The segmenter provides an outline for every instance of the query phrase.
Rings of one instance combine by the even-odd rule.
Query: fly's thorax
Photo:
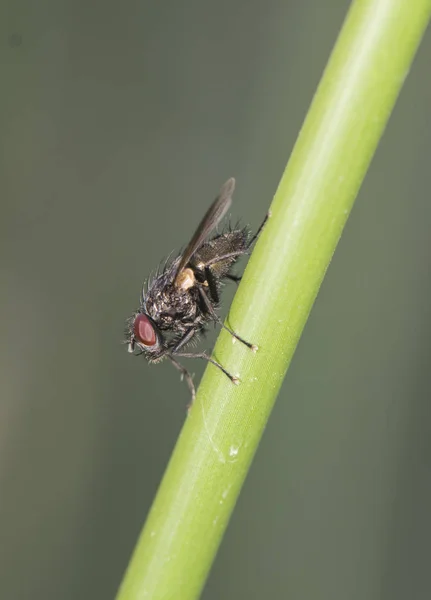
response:
[[[184,330],[184,325],[192,323],[196,320],[198,310],[197,291],[196,287],[187,287],[187,289],[183,289],[172,282],[160,288],[154,287],[150,290],[146,298],[146,309],[148,313],[160,329],[165,330],[170,330],[174,332],[180,332]]]

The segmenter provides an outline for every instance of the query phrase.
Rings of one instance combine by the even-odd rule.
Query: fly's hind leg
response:
[[[265,217],[263,221],[259,227],[257,231],[252,237],[248,243],[247,246],[247,250],[249,250],[257,240],[266,224],[267,221],[270,216],[270,212],[268,212]]]
[[[227,274],[226,277],[228,279],[234,282],[238,285],[240,282],[242,278],[242,276],[239,276],[231,274]]]
[[[241,256],[249,254],[249,251],[260,235],[271,213],[268,212],[260,226],[257,231],[246,245],[245,249],[234,251],[215,257],[207,262],[205,266],[208,268],[212,265],[221,261],[225,259],[234,258],[238,258]]]

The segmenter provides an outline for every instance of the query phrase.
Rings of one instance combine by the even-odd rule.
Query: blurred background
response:
[[[2,2],[1,187],[1,238],[0,545],[0,598],[11,600],[103,600],[113,598],[183,422],[189,392],[169,363],[152,366],[127,354],[121,342],[125,318],[136,308],[142,282],[163,257],[184,244],[222,183],[233,174],[238,180],[232,214],[256,229],[271,200],[350,2],[266,0],[77,2],[44,0],[35,2]],[[357,201],[310,318],[205,589],[203,600],[267,598],[344,599],[422,599],[430,596],[429,561],[431,530],[431,271],[430,267],[431,37],[423,43]],[[197,361],[189,365],[199,379],[204,366]],[[234,292],[227,292],[224,313]]]

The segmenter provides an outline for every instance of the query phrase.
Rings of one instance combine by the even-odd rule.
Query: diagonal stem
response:
[[[253,253],[231,308],[229,320],[234,330],[260,347],[255,355],[241,344],[233,345],[231,336],[223,330],[216,345],[217,359],[242,382],[236,387],[218,370],[211,367],[206,371],[194,404],[180,436],[116,600],[194,600],[200,594],[290,361],[361,184],[411,64],[430,17],[431,0],[355,0],[351,7],[271,207],[272,214]]]

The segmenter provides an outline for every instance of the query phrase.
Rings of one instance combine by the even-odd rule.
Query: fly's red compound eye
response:
[[[140,343],[146,346],[154,346],[157,340],[155,331],[153,326],[148,317],[144,314],[140,314],[136,316],[133,327],[135,339]]]

